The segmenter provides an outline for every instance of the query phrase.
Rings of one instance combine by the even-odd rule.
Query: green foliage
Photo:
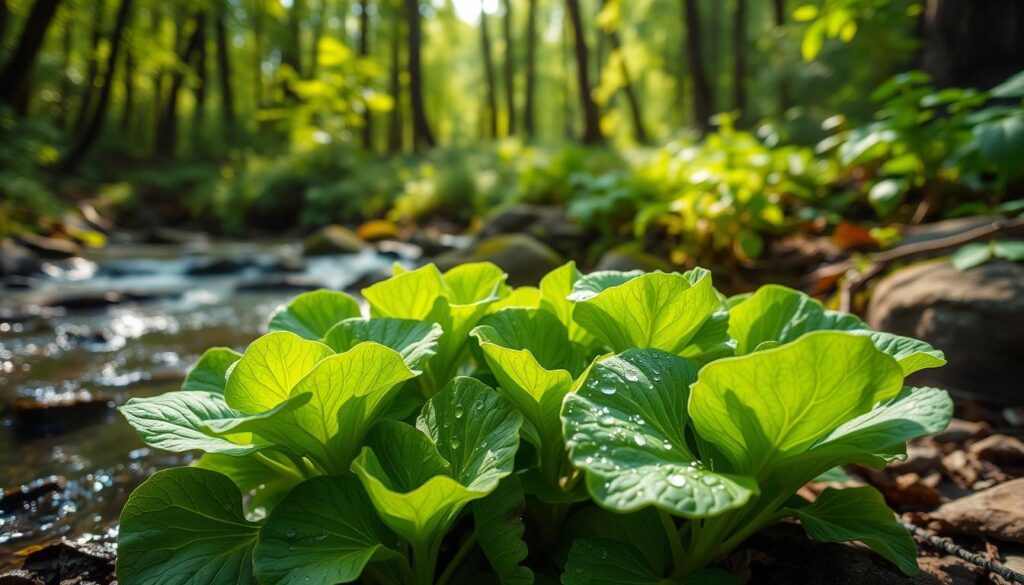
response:
[[[794,497],[800,486],[845,463],[879,466],[903,455],[905,441],[942,429],[951,417],[951,401],[940,389],[904,387],[906,374],[945,363],[941,353],[916,340],[871,331],[857,318],[827,310],[803,293],[775,286],[729,301],[714,289],[709,272],[699,268],[684,274],[603,272],[582,276],[571,262],[544,277],[539,288],[509,289],[502,271],[489,264],[466,264],[443,274],[432,265],[404,272],[362,291],[370,306],[368,319],[346,295],[324,291],[302,295],[271,318],[274,331],[254,341],[242,355],[220,348],[205,353],[178,392],[130,401],[120,410],[148,444],[165,449],[206,451],[196,466],[160,472],[133,492],[123,514],[118,578],[127,585],[164,582],[335,583],[370,578],[381,583],[526,583],[560,577],[563,583],[734,582],[732,575],[709,567],[758,530],[785,517],[797,517],[813,540],[862,542],[909,574],[916,570],[913,545],[877,492],[869,488],[825,492],[812,504]],[[462,564],[476,558],[476,574]]]

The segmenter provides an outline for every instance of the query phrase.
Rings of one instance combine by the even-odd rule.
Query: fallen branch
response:
[[[866,268],[858,271],[856,259],[849,259],[819,268],[809,275],[805,280],[811,282],[844,274],[846,278],[840,288],[840,310],[851,311],[854,294],[872,278],[876,276],[893,263],[901,261],[941,255],[969,243],[990,239],[1000,235],[1019,234],[1024,235],[1024,219],[997,219],[991,223],[960,233],[932,240],[899,246],[892,249],[870,255],[866,260]]]
[[[978,566],[987,572],[997,575],[1011,582],[1024,584],[1024,574],[1019,573],[984,555],[969,551],[947,538],[940,537],[925,529],[900,518],[900,523],[920,542]]]

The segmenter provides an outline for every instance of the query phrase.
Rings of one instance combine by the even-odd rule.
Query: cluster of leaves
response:
[[[65,208],[48,182],[46,168],[56,162],[59,155],[56,145],[59,138],[53,130],[44,124],[18,118],[7,107],[0,107],[0,133],[7,137],[0,146],[0,236],[35,230],[45,219],[58,219]]]
[[[194,466],[159,471],[132,494],[121,515],[118,580],[127,585],[162,583],[419,583],[525,583],[559,577],[564,584],[732,581],[729,574],[709,567],[769,523],[792,517],[817,541],[861,541],[908,573],[916,571],[915,546],[871,487],[827,491],[812,504],[795,495],[801,485],[844,463],[880,466],[903,455],[906,440],[945,428],[953,408],[945,391],[903,386],[906,374],[945,363],[941,352],[917,340],[871,331],[855,316],[833,312],[798,291],[772,285],[732,299],[718,293],[706,269],[679,273],[598,272],[583,276],[571,262],[551,272],[535,287],[509,288],[500,269],[485,263],[461,265],[443,274],[431,264],[409,272],[397,266],[393,277],[363,290],[368,315],[354,298],[332,290],[305,293],[272,314],[268,332],[240,354],[222,347],[205,352],[178,392],[131,400],[120,409],[149,445],[163,449],[206,452]]]
[[[985,202],[974,200],[947,211],[952,215],[993,212],[989,205],[997,206],[1009,183],[1024,176],[1019,162],[1024,156],[1024,73],[1018,74],[989,91],[954,88],[935,90],[927,73],[915,71],[898,75],[878,87],[870,97],[880,105],[876,121],[848,129],[837,123],[839,131],[818,145],[821,152],[834,151],[837,160],[844,169],[871,169],[861,187],[880,217],[892,217],[912,189],[936,197],[946,185],[960,186],[988,193],[994,201]]]

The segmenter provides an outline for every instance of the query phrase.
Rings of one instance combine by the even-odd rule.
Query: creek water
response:
[[[133,396],[150,396],[176,389],[190,365],[208,347],[225,346],[240,350],[264,331],[269,313],[302,291],[281,286],[281,258],[289,258],[287,279],[341,290],[367,275],[387,272],[395,259],[372,252],[301,259],[294,243],[210,243],[202,246],[111,246],[82,258],[47,264],[47,274],[26,290],[0,290],[0,488],[37,487],[45,494],[25,510],[7,510],[0,498],[0,570],[19,564],[18,551],[65,536],[80,539],[110,539],[115,535],[118,513],[131,490],[157,469],[189,462],[191,456],[148,449],[113,407]],[[64,409],[50,409],[38,417],[23,407],[36,401],[77,403]],[[51,485],[51,476],[57,476],[60,488]]]

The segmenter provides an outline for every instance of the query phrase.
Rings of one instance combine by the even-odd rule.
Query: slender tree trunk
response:
[[[621,47],[621,40],[617,30],[610,30],[607,35],[613,50],[618,53],[622,77],[623,75],[623,90],[626,97],[630,112],[634,130],[634,136],[637,142],[642,144],[646,143],[648,139],[646,130],[643,121],[643,117],[639,99],[635,90],[631,75],[623,54]]]
[[[421,16],[419,9],[419,0],[404,0],[409,31],[407,36],[408,42],[408,48],[410,87],[410,101],[414,144],[417,149],[435,146],[436,142],[427,121],[424,103],[421,63],[421,45],[422,41]]]
[[[121,0],[116,16],[103,82],[95,109],[82,134],[71,148],[61,167],[66,171],[73,170],[81,161],[93,145],[101,133],[107,113],[118,62],[124,31],[127,26],[130,15],[132,0]]]
[[[733,89],[733,108],[738,111],[738,118],[737,122],[741,122],[748,117],[747,106],[747,13],[746,0],[735,0],[733,19],[733,52],[734,56]]]
[[[925,0],[924,5],[924,44],[921,67],[933,76],[937,87],[965,87],[988,89],[1024,69],[1024,4],[1017,0]]]
[[[317,75],[319,63],[319,45],[325,31],[327,18],[327,0],[319,0],[319,2],[316,19],[312,21],[313,30],[311,46],[309,48],[309,64],[307,77],[310,79],[315,79]]]
[[[537,36],[537,0],[529,0],[527,17],[526,40],[525,85],[525,98],[523,122],[523,129],[528,139],[533,140],[535,136],[535,118],[536,66]]]
[[[0,47],[2,47],[10,20],[10,9],[7,3],[7,0],[0,0]]]
[[[684,12],[683,16],[686,32],[685,51],[692,79],[694,122],[696,127],[701,134],[705,134],[711,129],[712,103],[712,93],[703,61],[702,51],[701,28],[698,8],[696,0],[683,0]]]
[[[513,40],[513,23],[512,0],[505,0],[505,11],[503,19],[503,34],[505,43],[504,66],[504,84],[507,115],[507,122],[506,135],[514,135],[516,131],[516,112],[514,80],[515,76],[515,56]]]
[[[358,49],[360,57],[368,60],[370,57],[370,24],[369,4],[368,0],[362,0],[360,3],[359,26],[359,44]],[[373,151],[373,118],[372,113],[369,108],[365,108],[363,114],[362,142],[363,148],[369,151]]]
[[[494,68],[487,14],[484,10],[484,1],[480,0],[480,21],[481,41],[486,89],[485,113],[487,118],[484,124],[484,133],[486,138],[497,138],[497,103]]]
[[[99,75],[100,57],[98,51],[103,32],[103,24],[105,13],[105,5],[104,0],[96,0],[90,37],[88,64],[85,78],[84,91],[79,108],[79,112],[74,125],[75,132],[81,132],[84,126],[91,116]]]
[[[179,94],[185,79],[184,73],[179,67],[172,75],[168,95],[158,122],[156,137],[156,154],[163,156],[173,156],[176,150],[177,142],[178,104]],[[198,12],[195,17],[195,27],[181,56],[181,62],[187,66],[193,63],[199,51],[199,46],[202,39],[205,26],[205,12]]]
[[[284,45],[281,58],[281,64],[290,67],[296,76],[303,78],[301,47],[301,23],[304,16],[304,0],[292,0],[292,6],[289,12],[286,28]],[[290,85],[286,81],[284,85],[285,94],[290,97],[295,97],[294,92],[290,89]]]
[[[404,131],[403,127],[402,106],[401,76],[402,20],[400,11],[396,6],[391,5],[392,12],[391,59],[389,74],[389,91],[393,101],[393,106],[389,116],[387,151],[392,154],[400,152],[403,147],[403,141]]]
[[[575,118],[573,114],[572,99],[571,75],[569,71],[570,63],[573,59],[572,53],[569,40],[571,33],[569,22],[563,18],[563,28],[561,37],[562,43],[562,56],[561,63],[562,67],[563,93],[562,99],[564,128],[564,132],[566,140],[575,140],[577,133],[575,129]]]
[[[221,3],[215,24],[215,36],[217,53],[216,58],[220,88],[222,122],[226,139],[230,141],[234,134],[236,121],[230,52],[226,22],[227,1]]]
[[[778,41],[777,50],[781,55],[782,47],[782,42],[786,21],[786,7],[785,0],[773,0],[773,11],[775,30],[775,35]],[[784,72],[780,70],[778,75],[777,88],[777,99],[780,120],[784,116],[790,106],[789,86],[788,81]]]
[[[72,64],[73,42],[73,19],[70,14],[66,14],[64,21],[62,43],[61,79],[60,90],[61,103],[57,122],[59,127],[66,130],[70,115],[70,105],[72,90],[72,82],[70,74]],[[66,13],[69,7],[65,6]]]
[[[134,82],[135,68],[133,53],[130,47],[127,47],[125,51],[123,80],[124,88],[124,97],[122,114],[121,119],[121,134],[127,137],[131,136],[135,113],[135,86]]]
[[[60,0],[34,0],[19,38],[0,73],[0,102],[15,106],[18,99],[27,88],[30,75]]]
[[[263,55],[264,29],[264,16],[262,6],[262,0],[258,0],[254,4],[252,12],[253,23],[252,27],[253,31],[253,60],[252,64],[253,84],[253,95],[255,108],[257,111],[263,107],[264,103]]]
[[[589,61],[585,35],[580,12],[579,0],[565,0],[572,27],[574,39],[574,49],[576,64],[579,99],[584,118],[583,142],[587,144],[602,143],[603,139],[600,128],[600,121],[597,106],[591,94],[591,86],[589,81],[588,68]]]
[[[194,65],[194,70],[196,77],[196,81],[194,89],[195,107],[195,122],[192,129],[197,146],[202,146],[202,131],[206,117],[206,106],[208,70],[207,65],[207,28],[204,22],[204,26],[200,28],[200,39],[198,45],[198,49]]]

